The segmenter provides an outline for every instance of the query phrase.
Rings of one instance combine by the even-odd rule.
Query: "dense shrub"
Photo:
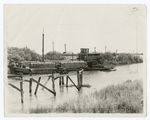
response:
[[[41,55],[40,55],[34,51],[29,49],[30,48],[22,48],[12,47],[8,47],[7,52],[8,53],[7,56],[9,62],[11,60],[15,62],[26,61],[41,61]],[[62,60],[65,58],[61,56],[61,53],[55,51],[53,52],[49,52],[45,54],[45,59],[50,60]]]
[[[50,52],[46,53],[45,58],[45,59],[50,60],[64,60],[64,57],[61,56],[61,53],[54,51],[55,52]]]
[[[97,60],[100,64],[108,65],[112,64],[110,65],[125,64],[140,63],[144,62],[143,61],[141,57],[136,55],[123,53],[118,54],[118,55],[115,53],[106,52],[106,53],[100,55]]]
[[[32,50],[31,50],[28,48],[22,48],[12,47],[8,47],[7,51],[8,55],[7,53],[8,60],[12,60],[16,62],[25,61],[34,61],[42,59],[41,58],[41,56]]]

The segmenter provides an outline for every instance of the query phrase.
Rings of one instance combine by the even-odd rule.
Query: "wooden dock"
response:
[[[76,70],[77,74],[77,86],[74,81],[69,74],[57,74],[55,73],[43,75],[35,75],[30,74],[30,76],[28,75],[8,75],[8,78],[17,77],[21,78],[20,79],[20,86],[18,87],[12,84],[13,83],[8,83],[8,85],[9,85],[20,92],[21,98],[21,103],[25,102],[23,100],[23,93],[24,95],[23,88],[23,82],[28,82],[29,84],[29,92],[31,97],[32,93],[32,87],[33,81],[36,85],[36,89],[35,87],[34,95],[37,95],[38,89],[40,85],[42,88],[42,90],[45,89],[51,93],[55,96],[56,96],[55,85],[55,81],[58,80],[59,80],[59,86],[63,86],[68,87],[68,81],[70,81],[73,85],[74,86],[75,86],[78,91],[80,91],[82,87],[83,83],[83,69],[79,70],[80,69]],[[48,78],[44,84],[40,83],[41,79],[43,76],[47,76]],[[46,86],[49,81],[53,82],[52,83],[52,91],[50,88],[46,87]],[[38,78],[36,81],[35,76],[37,77],[38,76]],[[66,85],[65,82],[65,80],[66,81]],[[66,80],[65,79],[63,78],[66,78]]]
[[[10,74],[7,75],[8,78],[12,78],[17,77],[21,79],[23,78],[23,75]]]

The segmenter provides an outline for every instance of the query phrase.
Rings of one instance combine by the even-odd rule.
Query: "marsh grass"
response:
[[[142,113],[143,111],[143,88],[142,81],[138,80],[132,82],[131,80],[127,80],[127,81],[121,84],[117,85],[110,85],[104,88],[99,91],[94,91],[96,92],[84,96],[79,99],[74,100],[74,99],[69,100],[61,104],[54,106],[55,105],[47,106],[38,106],[35,108],[31,108],[29,111],[29,113]]]

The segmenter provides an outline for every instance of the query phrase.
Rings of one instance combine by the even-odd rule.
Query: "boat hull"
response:
[[[96,65],[97,66],[87,67],[83,70],[88,71],[113,71],[117,70],[113,67],[100,66]]]

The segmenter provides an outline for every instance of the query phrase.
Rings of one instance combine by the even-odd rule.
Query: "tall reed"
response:
[[[30,108],[29,113],[142,113],[143,111],[143,85],[141,80],[136,80],[132,82],[131,80],[127,80],[127,81],[121,84],[117,85],[110,85],[98,91],[96,91],[88,95],[86,95],[80,98],[75,100],[73,99],[66,101],[64,103],[54,106],[56,105],[46,106],[38,106],[35,108]]]

